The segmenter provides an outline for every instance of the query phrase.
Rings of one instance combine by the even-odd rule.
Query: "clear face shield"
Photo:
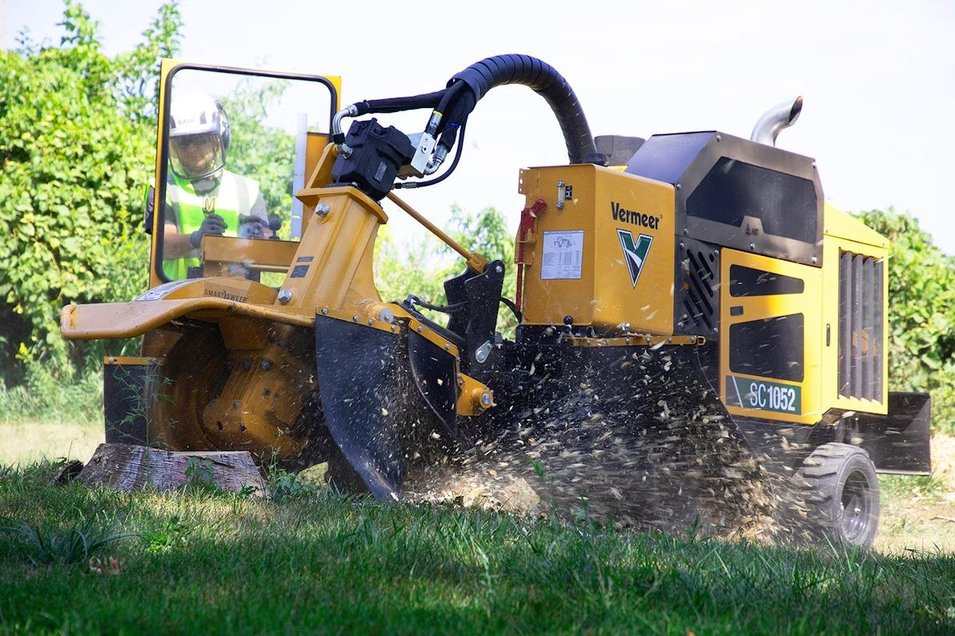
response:
[[[224,154],[219,136],[216,132],[175,137],[170,138],[170,161],[172,170],[178,177],[193,181],[217,176],[224,166]]]

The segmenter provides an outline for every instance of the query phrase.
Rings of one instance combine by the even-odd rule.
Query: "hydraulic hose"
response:
[[[428,123],[420,137],[421,145],[407,161],[417,176],[434,174],[454,147],[459,133],[463,136],[468,117],[482,96],[494,87],[505,84],[518,84],[527,86],[542,96],[554,112],[564,137],[570,163],[595,163],[606,166],[606,156],[597,153],[593,137],[579,101],[567,81],[552,66],[534,57],[518,54],[508,54],[490,57],[471,65],[451,78],[444,90],[414,96],[362,101],[348,106],[336,114],[332,122],[332,141],[339,146],[339,160],[351,158],[352,150],[345,142],[346,135],[342,132],[341,123],[344,118],[373,113],[389,113],[426,108],[432,109]],[[461,156],[462,147],[458,142],[453,165],[440,176],[426,181],[409,182],[403,187],[423,187],[439,183],[453,172]]]
[[[448,86],[458,81],[466,83],[471,90],[473,97],[462,104],[452,104],[446,122],[460,122],[461,118],[465,119],[476,102],[493,87],[506,84],[519,84],[527,86],[542,96],[551,107],[560,125],[566,144],[570,163],[582,163],[592,159],[596,152],[592,134],[581,106],[571,86],[552,66],[534,57],[518,54],[506,54],[487,58],[474,64],[453,76]]]
[[[357,113],[356,117],[369,113],[392,113],[425,108],[435,108],[447,91],[446,89],[427,94],[413,96],[362,101],[355,104]]]

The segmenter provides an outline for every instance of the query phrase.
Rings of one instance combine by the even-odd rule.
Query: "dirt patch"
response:
[[[933,472],[931,480],[921,479],[929,482],[923,493],[916,489],[911,492],[894,493],[889,491],[883,498],[883,508],[879,533],[874,548],[885,553],[894,553],[941,550],[945,552],[955,552],[955,437],[935,435],[932,440],[932,452]]]

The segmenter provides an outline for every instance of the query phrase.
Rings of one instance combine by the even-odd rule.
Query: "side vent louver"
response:
[[[844,251],[840,255],[839,280],[839,392],[840,396],[884,402],[883,372],[885,353],[882,349],[884,321],[883,306],[883,287],[884,263],[882,259]]]
[[[683,322],[686,327],[695,327],[709,332],[717,325],[718,301],[718,280],[719,262],[714,249],[687,249],[685,265],[685,290],[682,307],[684,318]]]

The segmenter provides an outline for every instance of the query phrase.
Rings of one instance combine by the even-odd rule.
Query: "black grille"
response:
[[[682,321],[684,330],[701,330],[701,335],[708,335],[717,325],[718,304],[719,262],[715,248],[699,248],[691,247],[686,250],[684,264],[684,291],[682,303]]]
[[[839,281],[839,392],[841,396],[884,402],[883,369],[885,358],[882,348],[884,323],[883,292],[884,259],[843,251],[840,256]]]

